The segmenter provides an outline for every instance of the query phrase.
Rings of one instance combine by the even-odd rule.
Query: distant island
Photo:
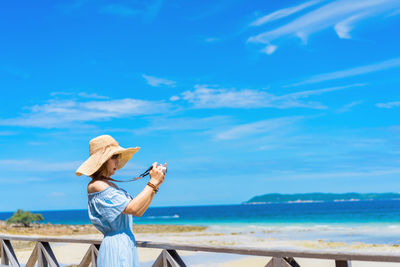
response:
[[[393,200],[400,199],[400,193],[344,193],[340,194],[332,193],[315,193],[293,194],[284,194],[272,193],[259,196],[256,196],[247,201],[241,204],[258,204],[281,203],[294,203],[331,202],[352,201],[375,200]]]

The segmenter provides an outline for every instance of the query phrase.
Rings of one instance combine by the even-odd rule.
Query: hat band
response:
[[[89,154],[92,155],[96,153],[97,153],[102,150],[104,152],[105,152],[107,148],[112,147],[119,147],[119,143],[113,143],[108,145],[107,145],[99,148],[95,150],[91,153]]]

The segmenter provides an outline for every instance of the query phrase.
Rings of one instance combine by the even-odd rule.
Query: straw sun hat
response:
[[[114,155],[120,154],[119,160],[119,164],[117,169],[121,169],[132,157],[141,147],[129,148],[122,148],[119,144],[114,138],[109,135],[102,135],[92,139],[89,143],[89,147],[90,157],[77,169],[75,173],[77,176],[81,176],[83,174],[89,176],[93,174],[109,159]]]

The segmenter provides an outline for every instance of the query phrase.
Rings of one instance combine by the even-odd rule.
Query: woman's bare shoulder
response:
[[[92,181],[88,184],[88,188],[87,189],[88,193],[92,193],[102,191],[106,189],[110,186],[111,186],[108,182],[100,180],[95,180],[97,181]]]

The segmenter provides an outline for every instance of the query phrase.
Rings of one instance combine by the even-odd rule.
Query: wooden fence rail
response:
[[[163,249],[152,266],[154,267],[161,267],[165,266],[178,267],[182,267],[187,266],[178,254],[177,250],[223,253],[271,257],[273,258],[264,266],[269,267],[301,267],[293,258],[303,258],[326,259],[334,260],[337,267],[351,267],[351,261],[400,262],[400,254],[388,253],[354,253],[338,251],[293,250],[265,249],[246,247],[216,246],[175,244],[145,241],[136,241],[138,247]],[[91,245],[78,266],[83,267],[96,266],[97,255],[102,239],[96,239],[61,238],[55,237],[23,236],[13,235],[0,235],[0,247],[1,265],[6,265],[14,267],[20,266],[10,240],[29,241],[37,242],[35,247],[27,262],[26,267],[33,267],[36,262],[38,267],[45,267],[49,266],[53,267],[60,266],[51,248],[50,243],[58,242],[65,243],[85,243]]]

